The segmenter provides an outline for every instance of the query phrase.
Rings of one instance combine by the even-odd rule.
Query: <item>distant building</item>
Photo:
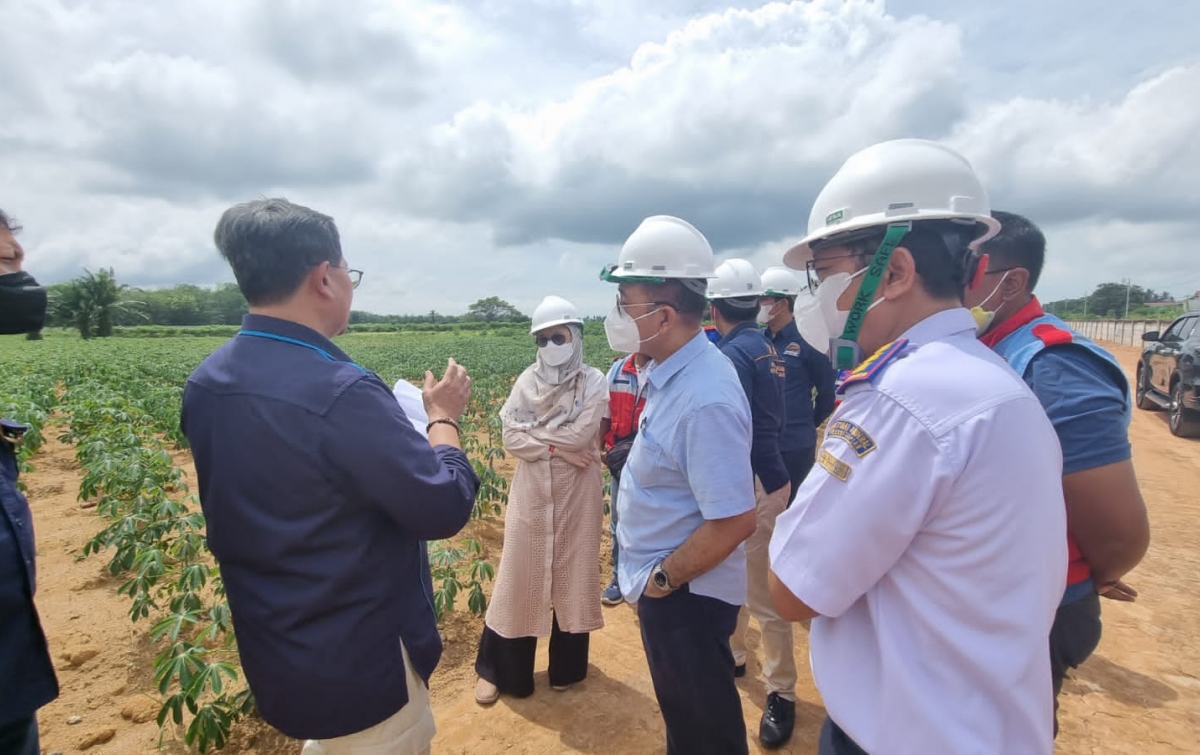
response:
[[[1178,306],[1181,302],[1169,301],[1165,301],[1161,302],[1147,302],[1143,304],[1144,307],[1152,309],[1158,309],[1169,308]]]
[[[1191,297],[1184,299],[1185,311],[1200,311],[1200,290],[1197,290]]]

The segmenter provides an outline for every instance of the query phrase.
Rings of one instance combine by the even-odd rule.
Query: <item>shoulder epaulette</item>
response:
[[[1073,334],[1068,330],[1063,329],[1049,323],[1042,323],[1032,327],[1032,334],[1047,346],[1052,346],[1065,344],[1073,342]]]
[[[895,359],[904,349],[908,344],[908,339],[900,339],[882,347],[847,375],[837,388],[837,393],[843,393],[846,387],[858,383],[869,382],[883,370],[884,366]]]

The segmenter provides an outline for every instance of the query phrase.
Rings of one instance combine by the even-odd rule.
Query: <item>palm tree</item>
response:
[[[129,286],[117,283],[112,269],[101,269],[97,275],[85,269],[85,275],[73,280],[58,291],[54,303],[56,314],[61,320],[74,323],[82,338],[109,337],[113,331],[113,314],[126,313],[146,318],[143,302],[124,298]]]

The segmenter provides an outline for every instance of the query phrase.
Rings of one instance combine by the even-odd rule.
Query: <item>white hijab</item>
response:
[[[543,362],[540,348],[535,362],[523,371],[516,381],[499,414],[505,427],[524,430],[540,427],[554,429],[575,419],[583,409],[587,382],[587,371],[583,369],[583,340],[581,327],[574,323],[567,323],[572,335],[572,355],[563,365],[553,366]]]

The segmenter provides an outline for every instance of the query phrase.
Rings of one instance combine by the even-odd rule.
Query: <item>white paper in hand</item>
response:
[[[428,422],[428,416],[425,410],[421,390],[404,379],[400,379],[395,385],[393,391],[394,395],[405,414],[418,432],[423,436],[427,438],[426,426]]]

